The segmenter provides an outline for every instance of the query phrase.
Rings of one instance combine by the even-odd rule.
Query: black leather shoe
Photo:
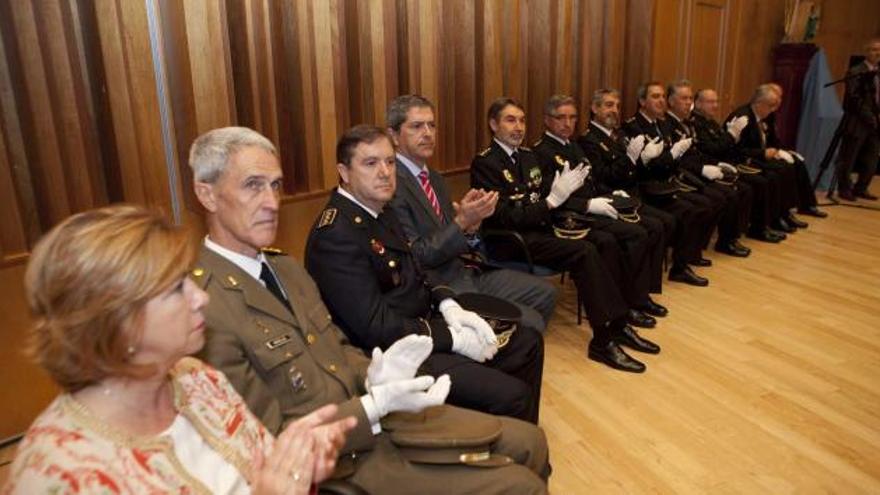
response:
[[[641,311],[634,309],[630,309],[627,314],[627,321],[630,325],[643,328],[654,328],[657,322],[654,318],[646,314]]]
[[[646,314],[656,317],[664,317],[668,315],[668,309],[652,300],[649,296],[648,298],[648,302],[638,308],[641,311]]]
[[[796,228],[788,224],[783,218],[779,218],[773,223],[772,227],[777,230],[779,230],[785,233],[792,233],[796,232]]]
[[[682,268],[673,267],[670,271],[669,278],[670,281],[674,281],[686,283],[695,286],[704,287],[709,285],[708,279],[696,275],[688,265]]]
[[[774,243],[778,243],[785,239],[785,234],[768,228],[761,231],[753,231],[748,233],[747,236],[752,239],[758,240],[763,242]]]
[[[826,218],[828,215],[828,213],[818,209],[815,205],[807,208],[801,209],[798,210],[798,213],[818,218]],[[853,198],[851,201],[855,201],[855,197],[851,194]]]
[[[659,354],[661,349],[658,345],[640,336],[635,329],[628,325],[626,325],[621,329],[620,333],[616,338],[617,343],[639,352],[654,354]]]
[[[708,259],[701,257],[699,259],[691,263],[690,264],[694,266],[701,267],[708,267],[712,266],[712,261]]]
[[[786,223],[796,228],[803,229],[808,227],[808,223],[802,221],[796,217],[792,212],[788,212],[785,217]]]
[[[854,193],[857,197],[872,201],[876,201],[878,200],[878,196],[872,194],[866,191],[862,191],[864,192],[860,192]],[[825,212],[820,212],[823,213]]]
[[[605,364],[615,369],[635,373],[641,373],[645,371],[646,367],[644,364],[625,353],[616,342],[611,341],[603,345],[595,345],[591,342],[588,347],[588,358],[595,361]]]
[[[771,234],[774,236],[778,237],[779,241],[787,239],[787,234],[785,233],[768,227],[766,230]]]
[[[852,191],[846,190],[839,190],[838,193],[839,198],[848,201],[855,201],[857,200],[856,196]]]
[[[735,241],[732,241],[724,244],[716,243],[715,247],[715,251],[726,254],[736,257],[747,257],[750,253],[750,249],[749,249]]]

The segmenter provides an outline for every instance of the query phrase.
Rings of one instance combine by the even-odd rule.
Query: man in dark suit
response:
[[[525,135],[525,114],[521,105],[511,98],[501,97],[489,106],[488,121],[493,134],[492,144],[474,158],[471,167],[471,187],[497,192],[499,196],[494,214],[483,222],[485,226],[516,231],[523,238],[535,263],[570,272],[578,290],[579,303],[584,305],[593,333],[593,338],[588,346],[588,357],[614,368],[630,372],[643,372],[646,366],[621,350],[622,345],[641,352],[659,353],[659,347],[643,338],[627,323],[628,306],[617,285],[594,246],[583,238],[587,234],[584,230],[559,237],[553,233],[551,211],[563,204],[574,191],[581,187],[588,171],[583,164],[567,165],[550,177],[546,177],[535,153],[521,145]]]
[[[612,204],[614,195],[629,196],[625,191],[613,189],[597,180],[592,173],[585,178],[583,185],[572,193],[559,209],[573,211],[588,216],[590,230],[585,238],[601,249],[602,241],[596,242],[601,235],[610,239],[611,248],[619,252],[619,267],[609,267],[630,307],[629,322],[632,326],[651,327],[657,325],[653,316],[666,316],[667,310],[650,298],[652,280],[662,276],[659,272],[652,272],[651,259],[661,256],[665,248],[662,223],[653,219],[645,219],[641,224],[624,221]],[[565,95],[550,96],[544,107],[545,134],[531,147],[541,162],[543,174],[549,176],[562,169],[567,162],[571,165],[583,164],[591,166],[580,146],[571,140],[577,121],[577,105],[572,97]],[[651,229],[646,228],[644,224],[650,224]]]
[[[756,90],[749,103],[734,110],[728,117],[726,122],[742,119],[746,122],[740,133],[736,148],[738,161],[760,169],[767,175],[777,175],[780,186],[781,215],[773,221],[772,227],[783,232],[792,233],[798,228],[806,228],[808,224],[796,217],[792,211],[795,207],[799,213],[820,218],[828,215],[816,207],[816,201],[804,162],[797,153],[782,149],[776,136],[774,113],[781,104],[781,91],[776,84],[761,84]]]
[[[678,184],[674,199],[657,197],[645,193],[645,200],[654,206],[675,215],[680,229],[685,231],[682,237],[687,244],[687,249],[677,250],[680,254],[688,253],[690,257],[686,259],[673,259],[669,280],[684,282],[697,286],[708,286],[708,280],[695,274],[690,265],[704,267],[711,266],[711,261],[702,257],[702,250],[706,247],[719,220],[724,204],[700,193],[697,187],[686,185],[679,178],[685,173],[698,176],[700,172],[693,169],[696,165],[692,160],[681,160],[692,144],[692,138],[676,139],[664,120],[667,106],[665,89],[661,83],[654,81],[643,84],[638,90],[639,111],[623,124],[622,128],[630,140],[641,140],[647,143],[638,155],[639,164],[637,168],[641,186],[647,191],[653,183],[670,183]],[[653,147],[660,145],[660,151],[653,151]]]
[[[555,306],[557,291],[553,285],[542,279],[525,273],[488,266],[481,262],[479,228],[483,219],[491,215],[497,201],[497,193],[471,189],[456,203],[452,202],[443,177],[426,164],[433,155],[436,143],[436,127],[433,104],[420,95],[405,95],[393,99],[386,111],[386,124],[396,146],[396,165],[397,185],[394,197],[389,205],[395,213],[410,244],[410,248],[422,268],[430,273],[436,282],[448,286],[458,293],[485,293],[513,302],[521,309],[523,325],[543,332]],[[463,256],[471,256],[466,264]]]
[[[502,434],[489,450],[510,457],[515,462],[500,468],[471,467],[463,463],[435,466],[410,462],[383,429],[396,411],[416,411],[432,405],[432,416],[442,411],[454,411],[465,420],[485,421],[486,414],[441,405],[449,388],[449,378],[415,377],[419,364],[432,346],[429,337],[411,336],[382,353],[374,349],[372,361],[350,344],[330,316],[312,279],[294,259],[267,248],[276,237],[282,180],[282,174],[275,145],[252,129],[234,127],[212,130],[195,140],[189,155],[196,195],[205,208],[208,234],[191,277],[211,296],[204,311],[207,325],[206,344],[199,356],[222,371],[268,430],[277,435],[288,423],[325,405],[338,404],[340,417],[355,416],[359,424],[349,433],[334,472],[334,477],[344,477],[371,493],[448,493],[451,485],[463,492],[484,493],[490,489],[497,493],[543,493],[549,471],[546,440],[540,429],[523,421],[501,417]],[[438,428],[436,421],[428,420],[425,426]],[[440,429],[454,435],[445,425]]]
[[[695,171],[700,171],[696,180],[700,180],[702,185],[701,193],[716,202],[724,205],[718,225],[718,234],[715,250],[735,257],[747,257],[751,250],[739,243],[739,237],[748,227],[754,193],[748,184],[724,183],[726,172],[730,178],[737,174],[735,167],[705,154],[701,151],[692,116],[692,110],[694,102],[694,94],[692,85],[686,78],[670,83],[667,87],[667,96],[668,108],[666,122],[673,135],[679,138],[689,138],[693,140],[691,146],[681,159],[693,161]]]
[[[727,123],[724,130],[718,120],[718,94],[712,89],[707,88],[697,91],[694,110],[692,113],[693,123],[697,138],[696,145],[701,152],[717,161],[737,165],[736,140],[745,124],[744,117],[741,121]],[[785,234],[770,227],[772,220],[780,216],[780,197],[778,177],[762,174],[760,170],[739,165],[738,169],[738,182],[749,184],[754,192],[748,231],[748,237],[766,242],[777,243],[785,239]]]
[[[306,246],[305,264],[316,283],[334,319],[354,344],[364,349],[386,348],[402,337],[413,333],[432,336],[433,353],[424,361],[423,370],[433,376],[450,375],[453,380],[448,403],[482,411],[537,422],[543,366],[543,337],[536,329],[521,324],[502,348],[487,322],[474,313],[461,308],[455,299],[456,293],[448,287],[425,277],[432,275],[421,270],[394,211],[387,207],[396,189],[395,154],[390,136],[380,127],[361,125],[345,131],[337,146],[337,169],[341,182],[312,228]]]
[[[846,89],[844,98],[845,124],[837,165],[838,194],[843,199],[854,201],[859,197],[870,200],[877,200],[876,196],[867,191],[874,175],[880,153],[880,73],[880,38],[874,38],[865,45],[865,58],[863,62],[851,68],[847,73]],[[850,175],[857,161],[863,165],[854,187]]]

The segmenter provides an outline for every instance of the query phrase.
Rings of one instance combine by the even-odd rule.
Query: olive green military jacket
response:
[[[206,343],[199,357],[222,371],[245,400],[251,411],[276,435],[289,422],[332,402],[339,406],[339,417],[354,416],[358,421],[357,427],[349,433],[343,453],[370,450],[376,441],[359,397],[365,393],[364,380],[369,361],[360,349],[350,346],[343,333],[334,325],[314,283],[305,270],[289,256],[267,254],[267,258],[289,297],[292,313],[257,280],[225,258],[203,246],[191,277],[211,296],[204,311],[207,325]]]

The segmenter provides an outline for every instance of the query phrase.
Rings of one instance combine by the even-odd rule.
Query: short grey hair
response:
[[[563,94],[555,94],[548,99],[544,106],[544,112],[545,116],[553,117],[558,108],[565,105],[571,105],[577,108],[577,104],[573,97]]]
[[[675,95],[680,88],[685,88],[685,87],[693,89],[693,84],[687,79],[681,79],[670,82],[666,87],[667,99]]]
[[[198,182],[211,183],[216,182],[225,170],[232,155],[246,147],[257,147],[278,157],[277,149],[270,140],[255,130],[244,127],[225,127],[211,130],[199,136],[192,144],[189,155],[189,166],[193,170],[194,180]]]
[[[758,86],[753,94],[750,103],[756,103],[760,101],[765,101],[771,98],[780,98],[780,95],[778,93],[778,89],[771,84],[762,84]]]
[[[408,111],[412,108],[430,108],[433,113],[434,107],[431,101],[420,95],[416,94],[400,95],[390,102],[386,111],[386,126],[396,132],[400,131],[401,126],[406,122]]]
[[[597,90],[593,92],[591,100],[591,106],[595,106],[600,105],[605,97],[609,95],[616,97],[619,101],[621,97],[618,90],[611,88],[603,88]]]

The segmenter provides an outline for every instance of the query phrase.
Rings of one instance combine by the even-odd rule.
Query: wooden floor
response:
[[[880,493],[880,294],[880,211],[833,207],[827,220],[809,219],[810,227],[778,245],[746,242],[754,251],[746,261],[708,252],[715,266],[698,271],[712,280],[708,289],[667,282],[658,300],[672,311],[657,328],[641,332],[664,348],[660,356],[633,355],[644,359],[649,368],[644,375],[625,374],[585,359],[588,328],[576,326],[573,284],[566,282],[555,317],[546,336],[546,356],[541,423],[549,438],[554,471],[550,490],[556,494],[597,493],[711,493],[774,494],[797,493]]]
[[[669,306],[672,314],[655,329],[642,332],[664,347],[661,355],[644,358],[649,370],[641,376],[614,371],[586,359],[587,327],[575,325],[573,286],[564,286],[556,315],[548,330],[541,422],[549,437],[554,472],[550,485],[553,494],[675,493],[752,494],[819,493],[880,493],[880,334],[876,316],[880,308],[880,212],[830,207],[831,218],[811,221],[810,227],[777,246],[748,241],[754,252],[746,261],[709,253],[716,266],[699,271],[712,280],[708,289],[667,283],[658,301]],[[11,458],[11,448],[0,451],[0,462]],[[8,468],[0,468],[0,486]]]

